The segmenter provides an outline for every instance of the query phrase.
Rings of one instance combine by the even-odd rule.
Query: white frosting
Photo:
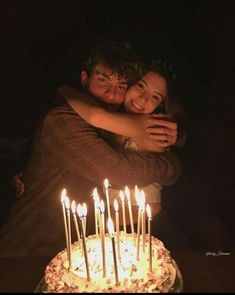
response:
[[[79,248],[77,243],[72,245],[72,268],[69,270],[66,250],[61,251],[48,265],[45,272],[45,280],[48,286],[48,291],[57,292],[167,292],[172,291],[176,276],[176,270],[174,262],[170,256],[170,252],[164,247],[163,243],[152,236],[152,272],[149,271],[149,249],[148,236],[146,235],[145,253],[142,253],[142,246],[140,242],[140,258],[137,262],[137,249],[133,241],[132,235],[128,234],[126,238],[121,232],[120,241],[120,259],[117,259],[118,263],[118,268],[119,286],[116,285],[114,267],[112,245],[110,236],[106,235],[105,239],[106,263],[106,278],[103,277],[102,262],[102,252],[100,239],[96,239],[94,235],[88,237],[86,241],[88,254],[90,277],[90,281],[87,281],[87,277],[85,263],[85,259],[81,248]]]

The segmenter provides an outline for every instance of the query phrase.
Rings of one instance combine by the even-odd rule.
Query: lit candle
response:
[[[86,238],[86,222],[87,210],[87,206],[85,202],[84,202],[82,207],[83,211],[83,218],[84,224],[83,222],[84,226],[84,230],[85,236]]]
[[[125,188],[125,192],[128,202],[129,213],[131,228],[133,239],[135,245],[135,241],[134,226],[133,219],[132,208],[130,198],[130,192],[128,187],[126,186]]]
[[[145,211],[145,194],[143,190],[141,192],[141,205],[142,221],[142,249],[143,253],[145,253],[145,249],[146,235],[146,228]]]
[[[114,203],[115,215],[116,228],[117,244],[118,259],[120,259],[120,241],[119,226],[119,210],[118,212],[119,208],[118,203],[116,199],[114,199]]]
[[[65,209],[65,205],[66,193],[66,189],[63,189],[61,196],[61,200],[63,215],[64,220],[65,232],[66,243],[67,251],[67,258],[69,261],[69,247],[68,234],[67,221]]]
[[[94,206],[95,222],[95,229],[96,237],[98,240],[98,210],[99,200],[99,196],[97,190],[97,189],[96,187],[93,191],[93,192],[92,196],[93,194]]]
[[[119,285],[118,274],[117,261],[115,245],[114,230],[113,222],[111,218],[108,218],[108,227],[109,233],[111,236],[112,243],[113,255],[114,264],[115,276],[116,286],[118,286]]]
[[[150,204],[147,204],[146,209],[147,214],[148,218],[148,228],[149,244],[149,269],[151,273],[152,271],[152,250],[151,235],[151,220],[152,218],[151,213],[151,209],[149,205]]]
[[[87,277],[87,281],[90,281],[90,275],[89,266],[87,250],[86,243],[84,228],[83,223],[83,212],[82,207],[79,203],[77,207],[77,212],[79,216],[81,226],[82,238],[83,244],[83,248],[85,260],[86,269]]]
[[[140,235],[141,219],[141,206],[140,202],[141,203],[139,190],[137,186],[135,186],[135,197],[138,207],[138,212],[137,229],[137,261],[139,261],[140,245]]]
[[[104,203],[102,199],[100,202],[101,219],[100,226],[101,245],[102,251],[102,261],[103,273],[103,277],[106,277],[106,267],[105,246],[105,233],[104,216],[104,212],[105,208],[104,207]]]
[[[72,261],[71,257],[72,253],[71,242],[71,230],[70,213],[70,201],[68,197],[66,197],[65,200],[65,205],[67,213],[67,219],[68,235],[68,244],[69,252],[68,250],[69,262],[69,268],[73,267],[72,266]]]
[[[123,222],[123,228],[125,236],[126,238],[126,224],[125,209],[124,194],[123,190],[122,192],[121,190],[119,194],[121,199],[122,204],[122,208]]]
[[[80,220],[81,218],[81,225],[83,228],[84,230],[83,220],[82,216],[83,218],[83,208],[81,204],[79,203],[77,206],[77,214],[79,218]],[[84,246],[82,249],[82,253],[80,254],[84,255]]]
[[[76,214],[76,204],[74,200],[73,200],[71,204],[72,214],[73,212],[73,218],[75,226],[75,228],[77,236],[79,247],[79,248],[81,247],[81,243],[80,232],[78,226],[78,224]]]
[[[104,183],[106,198],[107,206],[108,214],[108,218],[112,217],[111,216],[110,209],[109,194],[108,190],[109,184],[109,182],[107,178],[106,180],[105,178]]]

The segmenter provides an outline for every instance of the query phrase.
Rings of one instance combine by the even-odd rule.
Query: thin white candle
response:
[[[79,216],[81,228],[82,235],[83,247],[85,261],[87,277],[87,281],[90,281],[90,275],[89,264],[87,251],[86,242],[85,234],[84,230],[83,219],[83,212],[82,212],[83,210],[81,205],[79,203],[77,207],[77,212]]]
[[[83,206],[83,214],[84,228],[85,238],[86,236],[86,222],[87,218],[86,220],[87,214],[87,206],[85,202],[84,201],[82,208]]]
[[[115,244],[114,229],[113,222],[111,218],[108,218],[108,227],[109,233],[111,237],[112,242],[113,256],[114,264],[115,276],[116,286],[120,285],[119,284],[118,273],[117,262],[116,251]]]
[[[93,191],[92,196],[93,194],[94,206],[95,222],[95,231],[96,237],[98,240],[98,211],[99,197],[98,192],[96,187]]]
[[[68,233],[67,220],[65,206],[66,193],[66,189],[63,189],[62,193],[61,194],[61,200],[63,215],[65,230],[66,245],[67,251],[67,258],[69,261],[69,248]]]
[[[103,273],[103,277],[106,277],[106,264],[105,247],[105,233],[104,216],[104,210],[105,212],[104,203],[102,199],[100,202],[101,219],[100,226],[101,245],[102,251],[102,263]]]
[[[112,217],[111,216],[110,209],[109,194],[108,188],[109,186],[109,182],[107,178],[106,180],[105,178],[104,183],[106,198],[107,206],[108,214],[108,218]]]
[[[81,242],[80,233],[77,220],[76,213],[76,204],[74,200],[73,200],[71,204],[71,211],[72,209],[74,223],[77,236],[77,237],[79,248],[81,247]]]
[[[138,212],[137,229],[137,261],[139,261],[140,253],[140,235],[141,219],[141,211],[140,200],[141,202],[140,198],[140,194],[137,185],[135,188],[135,197],[138,207]]]
[[[124,193],[125,192],[121,191],[119,193],[121,199],[122,207],[123,223],[123,228],[125,236],[126,238],[126,223],[125,208]]]
[[[149,269],[151,273],[152,271],[152,249],[151,234],[151,220],[152,218],[151,213],[151,209],[149,205],[150,204],[147,204],[146,209],[147,214],[148,218],[148,229],[149,245]]]
[[[146,237],[146,228],[145,211],[145,194],[143,190],[142,189],[140,193],[141,199],[141,206],[142,222],[142,249],[143,253],[145,253],[145,249]]]
[[[67,219],[68,235],[68,242],[69,252],[68,250],[69,256],[69,268],[73,267],[72,266],[72,254],[71,237],[71,229],[70,212],[70,201],[68,197],[66,197],[65,200],[65,205],[67,213]]]
[[[120,240],[119,225],[119,208],[118,203],[116,199],[114,199],[114,203],[115,215],[116,228],[117,244],[118,259],[120,259]]]
[[[134,227],[133,218],[132,209],[130,197],[130,192],[128,187],[126,185],[125,189],[125,193],[127,198],[128,204],[129,214],[131,227],[132,235],[134,243],[135,245],[135,236]]]

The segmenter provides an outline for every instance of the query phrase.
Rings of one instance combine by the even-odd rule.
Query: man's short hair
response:
[[[105,44],[94,47],[85,53],[82,61],[81,62],[81,69],[87,72],[88,76],[91,75],[92,71],[96,65],[100,63],[109,68],[123,77],[127,79],[128,83],[132,83],[132,80],[135,79],[136,73],[136,69],[134,60],[134,56],[129,48],[127,43],[116,43],[112,42],[112,43]]]

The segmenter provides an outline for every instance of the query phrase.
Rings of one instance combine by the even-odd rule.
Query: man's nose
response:
[[[115,99],[116,95],[116,87],[114,86],[109,86],[109,87],[106,91],[106,95],[109,100],[112,101]]]

